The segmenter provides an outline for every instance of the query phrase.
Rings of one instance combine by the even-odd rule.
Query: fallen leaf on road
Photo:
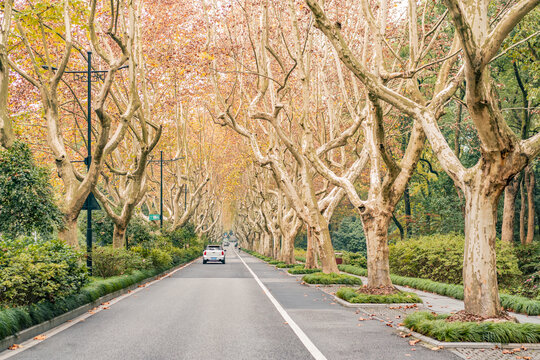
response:
[[[440,350],[444,348],[443,346],[438,346],[436,347],[432,347],[431,350],[436,351]]]
[[[409,357],[413,355],[410,354],[405,354],[405,356]]]
[[[406,324],[402,323],[398,323],[398,326],[403,326]]]
[[[39,335],[33,338],[35,340],[45,340],[46,338],[46,336],[44,335]]]
[[[416,340],[411,340],[409,341],[409,345],[413,346],[420,342],[422,340],[418,339],[414,339]]]
[[[284,324],[288,324],[288,322],[284,322]]]
[[[103,306],[105,306],[111,304],[109,302],[105,302],[100,304]]]
[[[105,310],[110,309],[108,308],[110,307],[106,306],[102,308],[104,309],[102,310]]]
[[[333,302],[329,304],[334,305],[337,303]]]
[[[405,333],[401,332],[400,335],[400,337],[404,338],[409,337],[413,334],[407,333]]]
[[[23,346],[18,344],[14,344],[9,347],[7,348],[10,350],[16,350],[22,347]]]
[[[412,351],[416,351],[416,349],[414,348],[409,349]]]
[[[361,317],[357,320],[360,321],[364,321],[368,319],[366,319]]]

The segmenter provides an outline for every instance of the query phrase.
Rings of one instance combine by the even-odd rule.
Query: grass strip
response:
[[[62,298],[58,299],[54,302],[42,302],[26,306],[11,308],[0,309],[0,340],[17,333],[32,326],[45,322],[79,307],[93,302],[103,296],[128,287],[167,270],[166,267],[161,269],[137,270],[128,275],[123,275],[95,281],[82,288],[80,293],[75,294]],[[181,264],[175,264],[174,267]]]
[[[502,322],[497,323],[488,321],[484,322],[446,322],[445,320],[450,314],[444,314],[435,316],[430,312],[425,311],[414,313],[406,317],[404,321],[405,326],[412,330],[440,341],[453,342],[482,342],[505,343],[540,343],[540,324],[524,323]]]
[[[299,275],[297,274],[310,274],[317,273],[321,272],[321,269],[307,269],[303,266],[296,266],[292,268],[287,271],[291,274]]]
[[[416,289],[434,293],[441,295],[451,297],[460,300],[464,300],[464,290],[462,285],[448,284],[425,279],[407,277],[395,275],[390,275],[393,285],[407,286]],[[524,297],[505,294],[499,294],[501,304],[506,310],[529,315],[540,315],[540,301],[534,300]],[[362,268],[350,265],[337,265],[341,271],[360,276],[367,276],[367,269]]]
[[[377,295],[357,293],[353,288],[343,287],[337,291],[336,296],[350,303],[384,303],[388,304],[395,303],[422,303],[421,298],[417,295],[413,293],[400,291],[400,292],[390,295]]]
[[[325,285],[336,284],[359,285],[362,285],[362,280],[359,278],[344,274],[337,274],[335,273],[325,274],[321,272],[316,273],[308,274],[303,277],[302,280],[307,283],[312,284],[321,284]]]

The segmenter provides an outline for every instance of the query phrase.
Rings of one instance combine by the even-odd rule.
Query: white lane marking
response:
[[[261,281],[258,277],[235,250],[236,254],[254,278],[263,291],[278,311],[283,318],[291,328],[306,348],[316,360],[326,360],[326,357],[322,353],[303,331],[294,321],[286,311],[280,304],[273,296],[265,285]]]
[[[146,283],[141,287],[136,288],[127,293],[110,300],[107,305],[101,305],[73,319],[50,330],[39,335],[45,336],[45,340],[38,340],[30,339],[20,344],[22,346],[15,350],[5,350],[4,352],[0,352],[0,360],[10,359],[9,358],[31,348],[36,345],[65,330],[80,322],[84,321],[91,316],[105,309],[128,297],[133,295],[162,280],[169,277],[173,274],[199,260],[200,258],[194,260],[169,273],[167,273],[161,277]]]

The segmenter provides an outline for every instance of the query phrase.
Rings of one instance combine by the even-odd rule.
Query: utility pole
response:
[[[163,151],[160,151],[160,228],[163,228]]]
[[[88,51],[87,54],[87,140],[87,160],[86,158],[87,171],[89,172],[92,159],[91,146],[91,77],[92,73],[91,66],[91,60],[92,52]],[[92,245],[93,241],[92,236],[92,208],[90,198],[93,194],[91,192],[89,196],[86,201],[87,207],[87,231],[86,235],[87,249],[87,266],[90,276],[92,276]]]
[[[87,85],[87,157],[82,161],[71,161],[75,163],[82,162],[87,166],[87,171],[89,171],[91,166],[92,158],[91,141],[92,136],[91,118],[92,107],[91,103],[92,99],[91,94],[92,87],[91,86],[93,74],[96,80],[94,81],[104,80],[105,75],[109,70],[92,70],[92,52],[87,50],[87,69],[83,71],[65,71],[65,73],[73,74],[76,81],[86,81]],[[90,192],[81,210],[87,210],[87,230],[86,234],[87,266],[89,275],[92,276],[92,221],[92,210],[99,210],[100,208],[92,192]],[[52,66],[50,69],[54,71],[59,70]],[[129,66],[125,65],[117,69],[123,69]],[[42,66],[42,68],[48,70],[49,66]]]

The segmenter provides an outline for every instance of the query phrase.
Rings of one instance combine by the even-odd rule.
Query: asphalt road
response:
[[[313,356],[267,296],[246,267],[236,255],[234,250],[229,249],[226,264],[203,264],[201,260],[152,285],[120,301],[61,332],[11,357],[12,360],[33,359],[235,359],[313,359]],[[418,346],[412,351],[407,339],[400,338],[394,330],[377,321],[365,321],[360,324],[354,310],[332,303],[332,299],[317,289],[300,285],[298,280],[242,252],[242,257],[286,312],[315,346],[328,359],[459,359],[455,355],[444,350],[434,351]]]

